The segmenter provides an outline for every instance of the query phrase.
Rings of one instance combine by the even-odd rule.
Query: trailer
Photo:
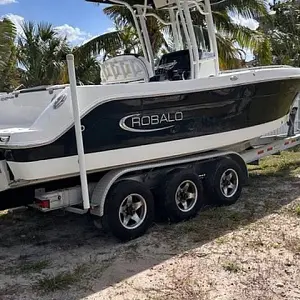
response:
[[[85,169],[84,152],[77,98],[73,56],[69,55],[68,61],[71,93],[72,97],[80,175],[72,179],[63,179],[50,183],[37,182],[27,183],[11,181],[5,161],[0,161],[0,189],[25,188],[30,191],[29,195],[35,200],[28,205],[43,212],[48,212],[59,209],[63,209],[74,213],[91,215],[97,227],[101,226],[119,239],[124,241],[136,238],[146,232],[153,222],[157,210],[174,222],[178,222],[192,218],[207,201],[221,205],[231,205],[239,199],[243,188],[248,183],[248,171],[247,164],[256,163],[265,156],[272,155],[296,146],[300,144],[300,131],[290,134],[269,135],[259,138],[246,150],[238,151],[228,148],[160,161],[152,162],[115,169],[95,174],[87,174]]]
[[[89,213],[93,216],[96,227],[101,226],[121,240],[126,240],[138,237],[146,231],[154,219],[155,207],[172,221],[176,222],[189,219],[195,216],[207,199],[212,203],[220,205],[231,205],[239,199],[243,186],[247,184],[248,178],[247,164],[256,164],[261,158],[279,153],[294,147],[300,144],[300,131],[292,137],[286,137],[282,135],[265,137],[260,140],[261,144],[240,153],[219,151],[177,159],[169,161],[113,170],[107,173],[97,182],[89,182],[88,187],[90,199],[90,209],[82,209],[82,202],[81,185],[49,191],[39,189],[35,191],[35,202],[31,206],[43,212],[59,209],[82,214]]]

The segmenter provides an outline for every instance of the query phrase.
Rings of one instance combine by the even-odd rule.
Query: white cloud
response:
[[[254,56],[252,51],[248,49],[244,49],[246,53],[246,57],[245,58],[246,62],[250,61],[254,59]]]
[[[73,27],[67,24],[66,24],[59,26],[55,27],[55,29],[58,33],[60,36],[64,37],[66,36],[69,42],[75,44],[77,44],[91,38],[92,36],[91,34],[81,30],[81,29],[77,27]]]
[[[106,29],[103,34],[112,32],[116,31],[116,28],[114,27],[110,27]]]
[[[83,40],[82,41],[80,44],[81,45],[86,43],[99,36],[100,35],[94,35],[88,34],[87,38],[86,38]]]
[[[67,24],[65,24],[60,26],[54,27],[56,31],[60,36],[64,37],[66,36],[68,41],[72,44],[80,44],[89,40],[95,37],[96,36],[93,36],[89,33],[84,31],[77,27],[73,27]],[[24,17],[23,17],[19,15],[12,14],[8,14],[6,15],[0,16],[0,20],[4,18],[8,18],[9,19],[15,24],[17,31],[17,36],[22,36],[23,34],[22,26],[21,26],[24,21]]]
[[[231,17],[233,21],[233,22],[239,25],[247,27],[253,30],[256,30],[258,28],[259,24],[256,20],[252,19],[251,18],[247,19],[241,16],[235,15]]]
[[[83,40],[81,44],[84,44],[93,39],[101,35],[116,31],[116,28],[114,27],[111,27],[107,28],[104,32],[94,35],[88,34],[87,38]]]
[[[14,0],[0,0],[0,5],[5,5],[14,3],[18,3],[18,1]]]
[[[259,27],[259,23],[255,20],[250,18],[248,19],[245,18],[239,15],[231,15],[231,20],[232,18],[233,22],[239,25],[247,27],[251,29],[251,30],[255,30]],[[248,61],[252,60],[253,58],[253,52],[249,49],[243,49],[246,53],[245,60]]]

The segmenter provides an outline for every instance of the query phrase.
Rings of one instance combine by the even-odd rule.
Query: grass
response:
[[[2,210],[4,211],[0,211],[0,218],[4,217],[6,214],[7,216],[8,210]]]
[[[0,211],[0,221],[7,220],[11,220],[13,218],[12,215],[13,214],[10,214],[8,210],[2,210],[4,211]]]
[[[39,273],[50,266],[50,262],[47,260],[34,261],[34,262],[25,261],[22,259],[23,260],[16,265],[14,266],[9,266],[7,267],[3,270],[5,274],[10,275],[19,275],[35,273]]]
[[[296,216],[300,217],[300,205],[297,205],[294,210],[296,215]]]
[[[286,239],[283,244],[284,248],[292,252],[293,254],[298,255],[300,254],[300,240],[299,238],[291,237],[287,239]]]
[[[279,176],[290,175],[294,176],[300,174],[300,147],[296,147],[295,149],[284,151],[279,155],[266,157],[261,160],[259,166],[249,166],[250,175],[253,176],[257,175],[270,176]]]
[[[262,232],[259,236],[245,235],[241,237],[235,234],[225,235],[243,227],[265,215],[273,213],[275,209],[279,209],[290,201],[282,188],[272,189],[271,184],[278,184],[283,185],[289,181],[289,177],[300,174],[300,152],[286,151],[279,156],[273,156],[261,160],[260,165],[254,168],[250,165],[251,182],[250,187],[246,187],[240,202],[230,207],[215,207],[206,209],[200,212],[197,218],[177,224],[167,225],[157,228],[168,240],[168,246],[172,247],[175,243],[177,252],[181,251],[181,246],[191,250],[191,243],[215,241],[215,250],[220,252],[223,257],[223,262],[217,268],[232,274],[238,274],[237,277],[244,272],[248,272],[242,263],[228,260],[228,245],[243,240],[243,248],[258,253],[269,245],[274,248],[279,248],[295,254],[300,254],[300,239],[289,235],[285,238],[269,241]],[[33,274],[37,280],[33,287],[41,292],[48,293],[67,289],[73,286],[80,287],[80,282],[99,281],[103,273],[112,263],[112,258],[105,261],[84,263],[69,271],[57,271],[53,274],[35,276],[46,268],[48,273],[50,264],[49,260],[31,261],[27,258],[8,271],[14,274]],[[166,285],[159,287],[159,285],[150,290],[141,290],[149,300],[168,300],[207,299],[206,288],[194,279],[192,271],[187,277],[178,275],[170,273],[170,282]],[[0,223],[3,219],[8,223],[14,220],[18,225],[18,230],[13,231],[22,244],[33,241],[32,234],[36,235],[36,228],[30,227],[25,230],[22,222],[22,214],[11,214],[7,211],[0,211]],[[125,258],[134,262],[138,255],[142,255],[142,251],[138,251],[143,239],[141,241],[129,243],[124,249]],[[300,216],[300,204],[294,202],[288,212],[294,219]],[[9,242],[9,236],[2,234],[2,243],[14,245],[13,241]],[[161,240],[157,243],[158,247],[164,244],[164,238],[160,235]],[[268,287],[266,277],[262,277],[260,281]],[[66,242],[70,237],[63,237],[59,242]],[[3,289],[0,293],[1,299],[1,293],[9,295],[9,291]],[[283,176],[279,183],[275,176]],[[255,231],[254,226],[251,230]]]
[[[18,292],[20,291],[20,287],[18,285],[14,284],[8,284],[10,285],[5,285],[5,287],[1,288],[0,289],[0,299],[8,299],[10,298]],[[8,297],[9,297],[9,298],[5,298]]]
[[[224,270],[229,272],[232,273],[237,273],[241,271],[242,270],[240,266],[235,262],[230,261],[226,261],[228,262],[225,262],[222,266]]]
[[[47,293],[48,292],[52,292],[68,288],[75,283],[81,280],[84,275],[86,271],[86,267],[85,265],[81,265],[76,267],[73,271],[67,271],[61,272],[55,275],[48,275],[38,280],[37,285],[36,285],[38,289]]]
[[[46,268],[50,266],[50,262],[47,260],[42,260],[40,261],[34,262],[30,262],[24,263],[20,265],[20,272],[23,273],[38,273],[45,269]]]
[[[297,203],[293,203],[284,208],[283,212],[284,212],[288,215],[293,217],[300,218],[300,203],[299,203],[300,201],[295,202]]]
[[[280,237],[282,247],[287,250],[298,256],[300,253],[300,240],[299,236],[294,236],[290,234],[284,233],[282,233]]]
[[[285,151],[279,156],[272,156],[261,160],[259,166],[255,166],[255,169],[249,166],[251,178],[250,186],[243,191],[243,199],[236,205],[229,207],[210,207],[200,212],[196,218],[176,225],[172,224],[168,230],[170,236],[184,236],[185,240],[195,243],[204,242],[211,240],[215,240],[217,244],[226,244],[229,240],[228,238],[220,237],[220,232],[224,235],[229,232],[245,226],[263,216],[272,213],[277,212],[290,201],[286,193],[286,189],[278,190],[269,189],[272,184],[278,184],[277,176],[281,176],[282,180],[289,182],[290,177],[300,173],[300,151]],[[250,241],[252,247],[257,248],[265,246],[261,240]],[[292,212],[300,217],[300,205],[293,210]],[[261,175],[268,177],[267,180],[261,181]],[[286,184],[281,180],[282,185]]]
[[[225,236],[222,236],[218,238],[214,241],[219,245],[220,245],[228,243],[230,240],[229,238]]]
[[[260,239],[262,238],[258,237],[257,238],[246,243],[248,247],[250,247],[254,249],[261,248],[259,247],[264,247],[265,245],[265,243]]]
[[[136,242],[134,242],[128,245],[125,254],[126,252],[126,259],[130,260],[128,261],[133,261],[138,259],[139,257],[139,255],[137,251],[138,249],[139,244]]]
[[[178,236],[179,235],[184,236],[194,243],[202,242],[215,239],[219,234],[221,232],[225,233],[244,225],[246,225],[252,217],[251,211],[246,211],[242,212],[236,211],[231,210],[226,207],[219,207],[215,208],[210,208],[206,210],[199,213],[199,216],[193,219],[186,222],[180,223],[176,225],[172,224],[170,230],[170,235]],[[222,244],[223,243],[222,238],[216,242]]]
[[[166,284],[163,284],[161,287],[159,286],[151,288],[138,289],[139,292],[143,292],[146,297],[146,300],[205,300],[209,299],[206,292],[202,288],[200,283],[194,278],[192,272],[187,275],[183,276],[178,276],[175,270],[169,274],[170,281]],[[140,298],[132,298],[137,300]]]
[[[103,273],[111,264],[114,258],[103,260],[101,262],[93,261],[79,265],[72,271],[66,271],[60,272],[56,274],[47,275],[41,278],[36,282],[35,287],[39,290],[45,293],[54,292],[58,290],[64,290],[69,288],[75,284],[80,284],[83,280],[90,279],[99,279]],[[82,288],[86,288],[86,285],[81,287]]]

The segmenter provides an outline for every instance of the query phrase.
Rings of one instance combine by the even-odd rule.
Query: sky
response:
[[[38,22],[47,22],[52,24],[62,35],[66,35],[72,44],[79,44],[93,37],[109,31],[112,26],[112,22],[103,14],[102,10],[105,6],[82,0],[0,0],[0,18],[7,16],[16,24],[19,31],[21,26],[17,26],[24,20]]]
[[[5,16],[10,18],[16,25],[19,33],[22,31],[20,25],[23,20],[38,22],[46,22],[51,23],[62,36],[67,36],[70,43],[74,45],[81,44],[95,36],[108,32],[113,26],[112,22],[103,14],[102,10],[105,6],[82,0],[0,0],[0,19]],[[234,18],[234,22],[247,26],[252,29],[256,29],[258,25],[257,21],[235,17]],[[247,61],[252,58],[251,52],[247,52]]]

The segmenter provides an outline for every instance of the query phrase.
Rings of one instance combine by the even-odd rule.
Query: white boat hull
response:
[[[120,167],[127,165],[139,164],[145,162],[168,159],[180,156],[188,155],[199,152],[203,152],[224,147],[244,141],[251,140],[279,127],[286,122],[287,116],[268,123],[243,129],[211,135],[153,144],[107,151],[88,154],[85,155],[86,161],[86,168],[88,172],[93,172]],[[59,177],[67,177],[79,174],[78,156],[68,156],[59,158],[29,162],[7,162],[17,180],[41,180]]]

